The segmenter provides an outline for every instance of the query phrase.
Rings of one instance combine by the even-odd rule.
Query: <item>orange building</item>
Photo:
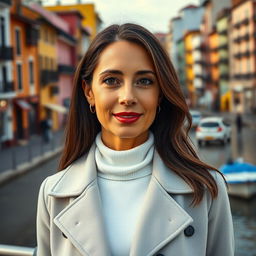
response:
[[[195,107],[196,105],[197,99],[196,95],[195,78],[195,61],[193,51],[194,50],[193,43],[193,39],[200,34],[199,31],[193,30],[186,32],[184,36],[185,52],[185,67],[186,81],[186,85],[188,90],[189,98],[191,103],[191,107]]]
[[[13,118],[14,140],[21,140],[28,139],[30,135],[37,132],[39,127],[39,90],[38,63],[37,43],[38,33],[38,25],[36,21],[39,15],[26,6],[23,6],[21,0],[13,0],[11,10],[10,8],[11,18],[11,43],[13,47],[13,70],[14,86],[16,93],[16,97],[13,101]]]
[[[219,55],[218,51],[219,41],[218,35],[215,29],[210,33],[209,38],[209,47],[210,67],[210,75],[211,79],[210,81],[212,90],[212,94],[216,109],[219,109],[220,105],[219,88]]]

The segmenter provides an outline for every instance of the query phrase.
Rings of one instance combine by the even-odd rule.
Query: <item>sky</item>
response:
[[[88,0],[80,0],[84,3],[95,3],[96,9],[104,23],[103,24],[103,28],[114,23],[118,23],[119,24],[127,22],[131,22],[139,24],[145,27],[153,32],[160,32],[164,33],[168,32],[169,23],[170,19],[177,16],[180,9],[190,4],[199,4],[199,0]],[[43,5],[54,5],[56,2],[56,0],[43,0]],[[62,5],[72,4],[76,3],[76,0],[61,0]]]

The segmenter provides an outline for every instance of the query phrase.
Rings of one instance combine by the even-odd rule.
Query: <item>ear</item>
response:
[[[84,93],[85,96],[89,104],[93,106],[95,105],[94,96],[91,86],[89,85],[84,81],[82,81],[82,86]]]

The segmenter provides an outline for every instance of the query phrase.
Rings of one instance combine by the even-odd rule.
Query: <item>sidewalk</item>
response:
[[[5,182],[11,179],[28,171],[46,161],[61,153],[63,142],[63,130],[61,130],[53,133],[53,138],[50,143],[45,143],[40,135],[33,135],[25,144],[7,148],[5,149],[0,149],[0,185]]]

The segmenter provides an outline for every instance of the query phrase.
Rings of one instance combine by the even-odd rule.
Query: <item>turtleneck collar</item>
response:
[[[98,169],[98,176],[108,179],[115,180],[129,180],[144,177],[151,174],[152,170],[152,162],[154,150],[154,137],[152,133],[149,133],[149,137],[147,141],[140,145],[136,147],[129,150],[119,151],[113,150],[104,145],[101,138],[101,133],[99,133],[96,138],[96,143],[95,158]]]

